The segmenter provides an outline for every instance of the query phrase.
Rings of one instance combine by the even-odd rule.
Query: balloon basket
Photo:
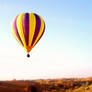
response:
[[[28,59],[30,56],[29,52],[27,55]]]

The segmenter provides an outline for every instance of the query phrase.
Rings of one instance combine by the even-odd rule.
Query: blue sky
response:
[[[31,79],[48,78],[52,78],[73,77],[85,77],[92,76],[92,25],[92,1],[90,0],[22,0],[22,2],[18,0],[14,1],[10,0],[1,0],[0,3],[0,12],[1,10],[0,19],[0,43],[1,41],[0,49],[0,76],[0,80],[15,79],[13,78],[20,79]],[[13,37],[11,29],[11,23],[13,18],[17,15],[24,12],[31,12],[39,14],[44,20],[46,25],[46,29],[44,34],[42,38],[39,42],[33,49],[30,53],[31,56],[30,59],[26,58],[26,53],[24,50]]]

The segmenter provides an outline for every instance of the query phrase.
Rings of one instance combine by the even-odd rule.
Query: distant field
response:
[[[18,80],[6,81],[0,81],[0,92],[92,92],[92,79],[91,77],[89,78],[74,78],[64,79],[66,78],[62,79],[55,79],[41,80],[43,79],[37,80],[24,80],[16,81]]]

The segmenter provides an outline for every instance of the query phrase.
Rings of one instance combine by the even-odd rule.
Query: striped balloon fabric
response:
[[[33,13],[23,13],[15,17],[12,23],[12,31],[14,36],[24,49],[29,53],[32,49],[37,43],[39,41],[43,34],[45,30],[45,24],[42,18],[40,18],[42,17],[38,15]]]

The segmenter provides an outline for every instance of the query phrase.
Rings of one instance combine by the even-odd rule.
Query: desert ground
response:
[[[0,92],[92,92],[92,77],[88,77],[90,78],[70,78],[54,79],[45,79],[47,80],[42,79],[36,80],[17,80],[15,79],[11,81],[0,81]]]

